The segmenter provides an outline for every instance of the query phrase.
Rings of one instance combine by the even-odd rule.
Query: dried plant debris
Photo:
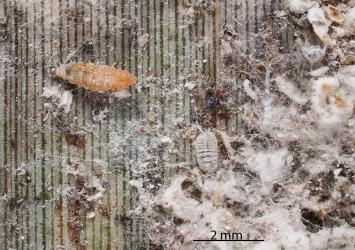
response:
[[[44,107],[46,108],[47,112],[42,120],[46,121],[49,117],[51,113],[52,114],[56,117],[59,113],[63,112],[64,113],[69,113],[70,111],[73,98],[73,96],[71,92],[67,90],[65,90],[60,86],[51,86],[49,87],[45,87],[43,90],[42,97],[49,101],[44,103]]]
[[[107,193],[108,187],[107,181],[105,179],[105,173],[99,166],[95,166],[93,170],[87,166],[79,159],[74,158],[66,166],[65,170],[69,175],[73,177],[73,184],[63,190],[62,194],[68,201],[68,205],[67,207],[69,216],[69,220],[67,224],[69,232],[69,238],[72,244],[79,249],[85,249],[86,243],[82,234],[84,227],[84,218],[91,219],[98,215],[107,217],[110,211],[104,206],[102,201]]]
[[[214,128],[218,119],[228,119],[232,111],[229,107],[230,98],[235,92],[229,86],[225,85],[226,86],[210,87],[205,90],[194,88],[196,86],[192,86],[193,97],[195,102],[195,113],[194,120],[196,123],[204,128]],[[189,87],[189,85],[186,86]]]
[[[206,14],[215,15],[215,14],[217,10],[217,5],[215,1],[207,0],[209,1],[201,0],[183,0],[182,3],[183,7],[182,14],[184,15],[188,22],[193,23],[200,18],[201,18]]]
[[[312,26],[314,33],[318,36],[321,41],[330,46],[337,46],[336,42],[340,39],[350,37],[354,34],[355,30],[355,5],[354,1],[336,1],[332,2],[326,1],[291,0],[289,0],[289,7],[291,12],[298,14],[306,14],[308,20]]]
[[[116,140],[127,146],[138,135],[150,135],[152,139],[149,149],[141,149],[140,162],[133,166],[136,179],[128,183],[138,191],[140,202],[130,215],[145,215],[150,229],[149,238],[157,248],[167,249],[355,249],[355,181],[354,177],[355,125],[354,109],[355,105],[355,69],[353,57],[355,53],[353,18],[354,1],[335,1],[289,0],[289,15],[279,13],[271,20],[266,19],[259,35],[263,38],[258,51],[244,50],[246,42],[234,28],[225,24],[220,31],[220,62],[223,66],[221,83],[215,85],[207,83],[202,84],[193,77],[188,76],[185,87],[194,101],[194,111],[193,124],[178,123],[175,134],[161,136],[158,131],[161,124],[152,116],[130,124],[134,132],[126,136],[120,135]],[[231,244],[227,242],[195,242],[194,239],[210,239],[212,230],[225,233],[242,232],[244,239],[264,239],[264,242]],[[295,46],[280,49],[280,43],[272,34],[274,22],[291,29],[295,36]],[[184,157],[175,140],[183,137],[187,144],[192,146],[196,162],[187,162],[185,169],[174,157]],[[184,10],[189,18],[196,19],[204,13],[206,1],[189,2],[185,1]],[[174,166],[181,166],[165,183],[158,182],[159,169]],[[226,132],[221,121],[231,121],[234,115],[241,121],[239,129]],[[124,150],[114,152],[120,161],[125,162]]]
[[[62,130],[64,137],[66,141],[69,145],[71,145],[75,146],[79,148],[84,148],[85,146],[85,138],[86,132],[83,130],[75,129],[68,127],[64,127]]]
[[[138,46],[141,48],[145,47],[149,41],[149,35],[148,33],[144,33],[143,35],[139,37],[137,43],[138,41]]]

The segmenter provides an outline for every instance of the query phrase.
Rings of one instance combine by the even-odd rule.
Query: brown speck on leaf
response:
[[[323,228],[323,218],[318,215],[320,215],[318,212],[311,210],[307,208],[302,208],[301,210],[302,222],[306,227],[307,230],[313,233],[315,233],[319,231],[319,230]]]
[[[182,225],[184,222],[184,220],[178,217],[175,217],[174,215],[173,219],[173,223],[176,225]]]
[[[64,128],[63,131],[64,137],[67,143],[71,145],[75,146],[79,148],[84,148],[85,146],[85,132],[83,131],[79,131],[73,130],[67,127],[68,128]]]
[[[62,207],[60,203],[59,202],[55,202],[54,209],[54,213],[57,213],[55,214],[60,215],[62,212]]]
[[[194,96],[196,99],[196,116],[197,122],[205,128],[211,128],[215,127],[218,119],[225,119],[229,118],[229,109],[227,103],[228,98],[231,94],[231,89],[227,86],[223,86],[216,88],[217,87],[212,87],[201,93],[197,90],[194,91]]]
[[[195,176],[190,173],[187,174],[189,174],[185,180],[181,183],[181,189],[185,192],[186,196],[194,199],[198,201],[200,201],[202,194],[201,188],[198,183]]]
[[[81,244],[80,235],[81,231],[84,227],[82,223],[79,219],[79,218],[76,217],[71,220],[67,222],[69,237],[70,241],[76,245],[79,249],[85,249],[82,247],[85,247]]]
[[[98,209],[99,213],[103,216],[105,217],[109,217],[110,213],[110,211],[108,207],[100,206]]]
[[[201,17],[203,14],[204,13],[202,5],[199,3],[195,4],[194,3],[193,8],[194,12],[196,16],[197,17]]]
[[[320,173],[316,176],[311,179],[307,185],[310,190],[310,195],[315,196],[317,196],[317,198],[319,202],[323,202],[329,199],[332,191],[334,190],[335,181],[335,177],[333,171],[328,171],[330,172],[322,172]]]
[[[216,2],[212,1],[209,6],[209,11],[212,12],[210,13],[214,15],[216,12],[216,7],[217,9],[216,4]]]
[[[193,184],[193,180],[191,178],[187,177],[181,184],[181,186],[182,190],[186,190],[187,189]]]
[[[117,214],[114,219],[117,223],[124,224],[124,225],[129,223],[130,220],[131,222],[131,218],[124,213],[120,214]]]
[[[229,199],[228,197],[225,202],[226,203],[226,207],[236,216],[240,216],[243,217],[247,214],[249,207],[249,205],[244,202],[241,202]]]
[[[71,6],[64,8],[63,12],[67,15],[68,20],[71,20],[82,21],[82,17],[84,16],[84,9],[79,5],[75,6]]]

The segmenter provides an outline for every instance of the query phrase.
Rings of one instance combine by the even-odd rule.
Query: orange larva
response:
[[[126,88],[135,82],[136,78],[125,70],[117,69],[113,67],[109,66],[90,63],[84,63],[81,62],[77,63],[71,63],[63,65],[56,69],[55,74],[60,77],[66,80],[70,83],[83,87],[90,90],[94,90],[98,91],[103,90],[113,90],[115,91]]]

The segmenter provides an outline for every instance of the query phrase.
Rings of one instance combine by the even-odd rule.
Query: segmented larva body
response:
[[[218,167],[218,144],[217,139],[214,133],[210,131],[206,131],[198,136],[195,141],[194,144],[196,155],[197,161],[199,166],[201,170],[208,172],[214,172]]]
[[[87,89],[100,91],[101,90],[118,90],[126,88],[135,82],[136,78],[125,70],[117,69],[111,66],[88,63],[71,63],[63,65],[55,70],[56,75],[66,80],[70,83],[83,87]]]

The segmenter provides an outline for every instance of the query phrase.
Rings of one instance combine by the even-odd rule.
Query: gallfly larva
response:
[[[55,74],[60,77],[66,80],[70,83],[83,87],[90,90],[99,91],[111,90],[115,91],[123,89],[128,87],[136,81],[136,78],[125,70],[117,69],[113,67],[105,65],[96,64],[79,62],[80,63],[71,63],[62,65],[56,69]]]

